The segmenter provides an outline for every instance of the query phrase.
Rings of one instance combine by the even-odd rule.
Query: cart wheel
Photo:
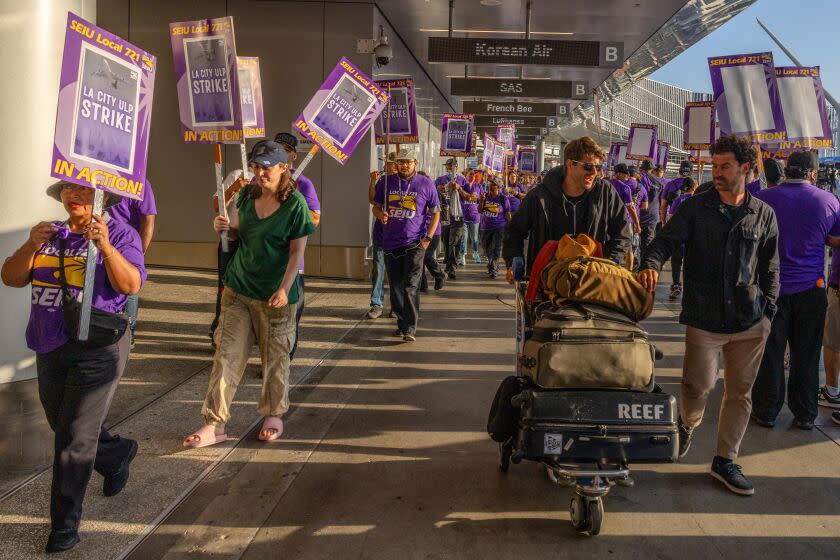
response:
[[[511,457],[513,449],[511,443],[499,443],[499,470],[503,473],[507,473],[510,465]]]
[[[588,501],[588,531],[589,535],[594,536],[599,535],[603,518],[604,509],[602,497],[599,497]]]
[[[571,522],[576,532],[583,534],[588,534],[590,530],[590,523],[591,521],[587,500],[576,493],[571,499],[570,508],[570,516]]]

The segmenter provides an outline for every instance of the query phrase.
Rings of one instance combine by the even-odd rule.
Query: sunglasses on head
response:
[[[597,170],[598,166],[597,164],[582,162],[575,160],[570,160],[575,166],[579,165],[582,166],[585,172],[590,173]]]

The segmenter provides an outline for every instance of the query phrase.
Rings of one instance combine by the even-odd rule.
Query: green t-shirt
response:
[[[299,192],[293,192],[289,198],[272,214],[262,219],[258,218],[255,209],[255,200],[249,196],[240,196],[237,204],[239,215],[239,246],[225,274],[223,283],[239,293],[251,298],[266,302],[281,284],[287,267],[291,241],[313,234],[315,227],[304,198]],[[288,303],[298,303],[299,296],[296,281],[288,293]]]

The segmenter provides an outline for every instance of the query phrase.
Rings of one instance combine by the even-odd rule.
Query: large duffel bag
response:
[[[533,460],[549,460],[561,463],[596,462],[602,460],[625,463],[654,462],[675,462],[678,454],[677,405],[674,397],[661,392],[646,393],[615,391],[580,391],[525,389],[513,401],[520,409],[520,426],[515,445],[516,450],[525,458]]]
[[[635,278],[631,272],[610,260],[586,256],[550,262],[542,271],[541,284],[549,300],[558,305],[568,302],[581,302],[601,305],[618,311],[635,321],[640,321],[649,316],[653,309],[654,297]]]
[[[522,374],[527,375],[537,386],[549,388],[584,389],[592,388],[649,391],[654,387],[654,348],[648,341],[647,334],[640,326],[620,313],[600,306],[572,303],[545,311],[535,323],[518,359]]]

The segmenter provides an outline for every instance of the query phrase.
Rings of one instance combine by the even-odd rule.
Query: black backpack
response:
[[[500,385],[493,400],[487,423],[487,432],[493,440],[502,444],[517,434],[519,422],[519,410],[513,406],[511,400],[529,386],[528,379],[523,377],[509,376],[504,379]]]

